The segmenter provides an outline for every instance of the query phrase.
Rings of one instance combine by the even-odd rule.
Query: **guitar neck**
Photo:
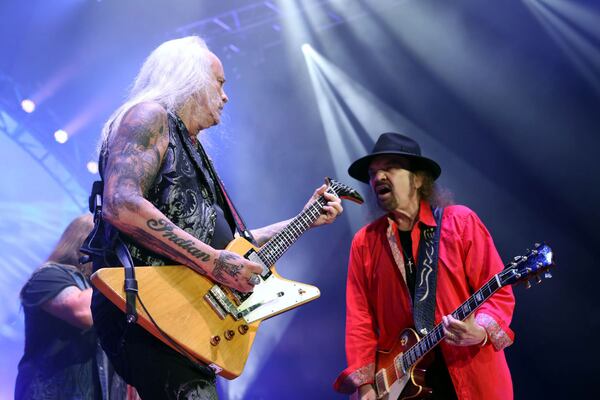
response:
[[[470,297],[452,313],[453,317],[462,321],[468,317],[499,289],[502,287],[498,275],[494,275],[491,279]],[[420,360],[444,338],[443,325],[440,323],[430,332],[412,347],[402,354],[402,363],[405,370]]]
[[[276,234],[264,245],[257,251],[257,255],[266,266],[270,266],[274,264],[301,235],[309,229],[313,222],[317,220],[320,215],[323,208],[328,202],[322,195],[311,204],[302,212],[295,217],[285,228]],[[329,188],[328,192],[332,192]]]

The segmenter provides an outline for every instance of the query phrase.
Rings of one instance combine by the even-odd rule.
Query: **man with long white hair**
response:
[[[127,100],[105,124],[100,151],[100,171],[103,182],[103,209],[94,238],[101,241],[107,251],[112,250],[110,241],[116,229],[126,244],[135,265],[156,265],[183,264],[217,282],[242,292],[251,292],[263,267],[223,248],[233,239],[237,218],[210,161],[197,138],[198,133],[219,123],[222,110],[228,99],[224,89],[225,77],[221,62],[199,37],[192,36],[165,42],[153,51],[141,68]],[[193,363],[136,325],[126,323],[124,314],[99,292],[95,290],[92,305],[94,320],[103,346],[116,368],[129,384],[135,386],[143,399],[185,398],[212,399],[217,397],[214,373],[210,368]],[[324,184],[315,191],[311,199],[324,195],[328,203],[313,226],[331,223],[342,210],[340,200],[327,192]],[[284,221],[251,232],[258,245],[263,244],[288,222]],[[100,260],[94,268],[103,266]]]

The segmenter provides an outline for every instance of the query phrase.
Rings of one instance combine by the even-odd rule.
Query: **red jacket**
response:
[[[377,349],[390,349],[398,339],[402,330],[414,326],[410,297],[404,276],[404,266],[397,226],[391,218],[385,216],[358,230],[352,243],[349,265],[347,287],[346,350],[348,366],[337,379],[333,387],[340,392],[352,393],[361,385],[374,382],[375,356]],[[474,212],[463,206],[449,206],[444,209],[440,239],[437,277],[435,323],[440,323],[442,316],[450,314],[495,274],[503,269],[503,264],[495,248],[488,231]],[[465,347],[451,345],[443,341],[439,344],[459,399],[511,399],[513,395],[511,379],[503,349],[512,343],[514,335],[509,327],[514,307],[514,298],[511,287],[507,286],[497,292],[476,311],[476,321],[486,328],[490,342],[482,348],[477,345]],[[436,226],[429,204],[421,201],[419,216],[411,233],[413,248],[413,257],[417,259],[421,225]]]

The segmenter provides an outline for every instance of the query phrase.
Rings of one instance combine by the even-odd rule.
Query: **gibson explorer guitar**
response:
[[[206,363],[218,373],[228,379],[237,378],[242,372],[261,321],[304,304],[319,297],[320,293],[317,287],[285,279],[276,272],[274,264],[293,243],[302,235],[319,216],[327,202],[323,195],[319,197],[261,248],[256,248],[244,238],[236,238],[227,246],[227,250],[237,253],[263,266],[261,281],[251,293],[244,294],[218,284],[185,266],[135,267],[135,272],[138,283],[138,297],[136,304],[138,311],[138,323],[157,338],[181,353]],[[124,268],[102,268],[92,275],[91,281],[106,297],[121,309],[125,311]],[[364,201],[356,190],[330,179],[327,192],[360,204]],[[140,308],[140,299],[144,302]]]
[[[420,339],[416,331],[412,329],[406,329],[402,332],[398,341],[390,351],[377,353],[375,384],[378,399],[387,399],[391,400],[423,398],[431,394],[431,389],[424,385],[427,359],[425,357],[444,337],[442,324],[438,324],[432,331]],[[553,255],[550,247],[544,244],[535,244],[534,249],[523,256],[517,256],[499,273],[495,275],[466,301],[452,313],[453,318],[464,320],[470,315],[493,294],[502,287],[537,276],[540,283],[539,273],[545,272],[545,277],[550,278],[549,268],[553,266]]]

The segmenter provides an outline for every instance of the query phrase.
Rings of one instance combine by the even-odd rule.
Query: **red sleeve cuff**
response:
[[[475,319],[477,323],[486,329],[490,341],[496,350],[499,351],[511,345],[514,340],[514,332],[510,328],[503,326],[492,317],[489,315],[484,313],[480,313],[476,315]]]
[[[365,384],[373,383],[374,379],[375,367],[374,362],[366,365],[358,367],[354,366],[346,368],[337,378],[333,385],[335,390],[341,393],[350,394],[356,391],[361,386]]]

